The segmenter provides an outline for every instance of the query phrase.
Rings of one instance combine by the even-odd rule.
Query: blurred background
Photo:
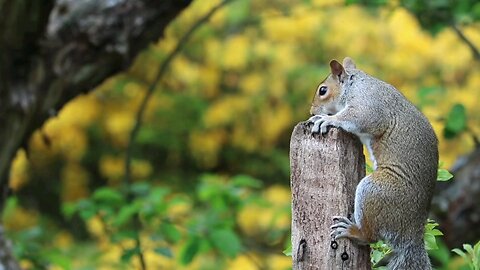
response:
[[[451,181],[439,183],[431,215],[445,235],[437,237],[438,249],[430,251],[436,269],[469,269],[465,261],[450,250],[466,244],[474,245],[480,238],[480,151],[478,139],[480,135],[480,3],[476,1],[420,1],[234,0],[219,9],[186,40],[180,40],[195,23],[221,1],[195,0],[169,23],[162,38],[142,51],[127,70],[111,77],[86,94],[79,94],[39,128],[16,154],[11,166],[9,180],[12,193],[5,204],[2,219],[16,256],[24,269],[291,269],[291,258],[282,253],[290,240],[289,140],[293,126],[309,117],[310,103],[317,86],[329,73],[328,61],[351,56],[360,69],[393,85],[426,114],[439,137],[441,167],[451,170],[455,177]],[[149,97],[137,136],[132,145],[129,138],[143,100],[150,87],[155,92]],[[182,50],[174,56],[161,79],[155,82],[159,69],[179,42],[184,42]],[[125,177],[125,160],[131,158],[131,177]]]

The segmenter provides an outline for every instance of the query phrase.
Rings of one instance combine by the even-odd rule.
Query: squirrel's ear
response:
[[[343,66],[347,69],[355,69],[356,67],[355,63],[354,63],[353,59],[352,59],[349,57],[345,57],[343,61]]]
[[[336,60],[331,60],[330,63],[331,73],[334,77],[340,81],[341,81],[345,74],[345,72],[343,66]]]

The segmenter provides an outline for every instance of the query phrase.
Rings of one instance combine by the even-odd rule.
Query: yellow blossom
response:
[[[126,111],[112,111],[107,115],[107,119],[104,123],[106,131],[111,135],[116,142],[122,145],[126,145],[128,141],[130,133],[134,123],[134,117],[133,113]]]
[[[228,39],[225,45],[225,48],[223,52],[223,65],[226,69],[239,70],[244,69],[248,63],[248,59],[249,41],[245,36],[238,35]]]
[[[67,248],[71,246],[74,240],[71,234],[65,231],[63,231],[55,235],[55,240],[54,238],[55,245],[61,248]]]
[[[88,231],[93,235],[99,238],[105,237],[106,236],[105,231],[105,229],[103,221],[98,216],[94,216],[94,217],[89,219],[86,224],[87,226]]]
[[[236,96],[228,96],[219,100],[211,105],[207,110],[204,115],[204,122],[207,127],[214,127],[227,124],[233,122],[236,117],[240,114],[248,110],[249,106],[249,101],[246,97]]]
[[[271,255],[267,257],[267,261],[268,269],[275,270],[286,270],[291,269],[292,261],[291,257],[285,256],[281,254],[277,255]]]
[[[259,92],[263,87],[264,80],[262,75],[258,73],[251,73],[253,74],[248,74],[242,78],[240,85],[240,88],[248,94],[254,94]]]
[[[135,179],[144,179],[150,176],[153,170],[153,168],[150,162],[145,160],[140,160],[136,159],[138,160],[133,160],[132,165],[132,177]]]
[[[73,125],[67,122],[61,120],[57,118],[47,121],[44,127],[45,134],[48,138],[51,143],[51,146],[54,152],[64,155],[67,159],[72,160],[80,160],[83,156],[86,150],[88,144],[88,140],[84,129],[78,126]]]
[[[208,98],[212,98],[218,95],[219,90],[220,74],[220,70],[218,70],[212,67],[208,66],[204,67],[199,68],[199,78],[201,86],[201,90],[200,90],[202,95]]]
[[[60,121],[69,123],[71,125],[78,125],[84,127],[90,124],[96,120],[99,115],[100,111],[100,105],[97,98],[93,93],[88,95],[81,95],[66,104],[63,109],[59,113],[58,118]]]
[[[28,173],[29,163],[27,159],[25,150],[21,149],[19,150],[18,150],[16,155],[13,161],[12,162],[9,183],[10,187],[15,191],[17,191],[28,182]]]
[[[265,143],[269,145],[275,143],[283,132],[292,126],[292,113],[290,107],[283,104],[277,107],[273,107],[268,110],[263,112],[259,117],[259,125],[261,133]]]
[[[31,227],[37,224],[38,218],[38,214],[36,211],[30,210],[17,206],[13,211],[9,212],[9,214],[3,218],[3,223],[5,227],[8,231],[20,231]]]
[[[255,261],[252,260],[252,258],[246,255],[239,255],[241,256],[237,256],[234,260],[230,262],[228,268],[226,269],[233,270],[257,270],[259,269]]]
[[[99,162],[100,173],[105,177],[112,180],[117,180],[121,178],[124,174],[125,170],[124,163],[124,159],[122,158],[105,155],[106,156],[102,156]]]
[[[88,173],[79,163],[73,162],[68,162],[65,167],[62,168],[61,178],[62,186],[61,197],[62,195],[62,201],[66,202],[71,201],[76,201],[87,196],[89,192],[88,189],[88,183],[89,177]]]
[[[271,203],[275,206],[282,206],[289,205],[291,200],[291,194],[289,189],[284,186],[278,185],[274,185],[265,190],[264,193],[264,197]]]
[[[196,64],[194,62],[190,61],[185,57],[178,56],[173,60],[171,68],[176,76],[177,80],[185,84],[190,85],[194,83],[198,80],[199,74],[198,68]]]
[[[218,154],[221,147],[224,143],[226,138],[226,133],[222,130],[215,130],[208,132],[192,132],[190,135],[190,141],[189,145],[193,155],[204,167],[209,168],[213,167],[217,165],[218,159]]]

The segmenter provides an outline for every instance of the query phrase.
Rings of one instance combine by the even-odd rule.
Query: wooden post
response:
[[[291,185],[292,195],[292,248],[293,270],[326,270],[347,269],[364,270],[371,269],[369,251],[369,247],[359,247],[347,239],[332,240],[330,227],[333,223],[332,215],[350,216],[353,212],[355,190],[358,183],[365,175],[365,160],[360,141],[353,135],[333,127],[326,135],[312,135],[306,122],[302,122],[296,125],[292,134],[290,145]]]

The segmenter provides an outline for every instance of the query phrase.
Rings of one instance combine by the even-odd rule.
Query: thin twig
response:
[[[131,131],[129,140],[126,151],[125,166],[125,170],[124,185],[128,187],[131,182],[131,166],[132,152],[135,140],[142,124],[143,116],[149,100],[155,89],[158,83],[164,75],[168,67],[176,55],[179,53],[195,31],[197,29],[203,24],[208,21],[211,16],[219,9],[226,4],[233,0],[224,0],[216,6],[211,9],[208,13],[201,18],[181,37],[176,46],[173,50],[166,58],[161,65],[159,70],[153,82],[149,87],[146,94],[141,103],[138,111],[136,116],[136,120],[134,126]]]
[[[452,22],[451,26],[454,31],[461,40],[468,46],[471,51],[473,55],[475,60],[480,61],[480,53],[479,49],[475,46],[471,40],[469,40],[459,27],[453,23]]]
[[[142,124],[143,116],[151,96],[156,88],[157,85],[164,75],[167,69],[174,58],[183,48],[192,35],[202,24],[206,23],[215,12],[226,4],[233,0],[224,0],[213,8],[201,18],[182,36],[173,50],[162,63],[154,80],[150,85],[141,103],[136,115],[136,120],[132,129],[130,135],[126,151],[125,164],[124,188],[127,195],[127,200],[130,201],[133,199],[128,191],[128,189],[132,182],[131,167],[133,147],[137,136]],[[142,246],[140,237],[138,236],[135,240],[135,244],[139,251],[138,256],[142,270],[147,270],[146,264],[141,247]],[[135,226],[138,230],[141,225],[138,215],[133,216]]]

